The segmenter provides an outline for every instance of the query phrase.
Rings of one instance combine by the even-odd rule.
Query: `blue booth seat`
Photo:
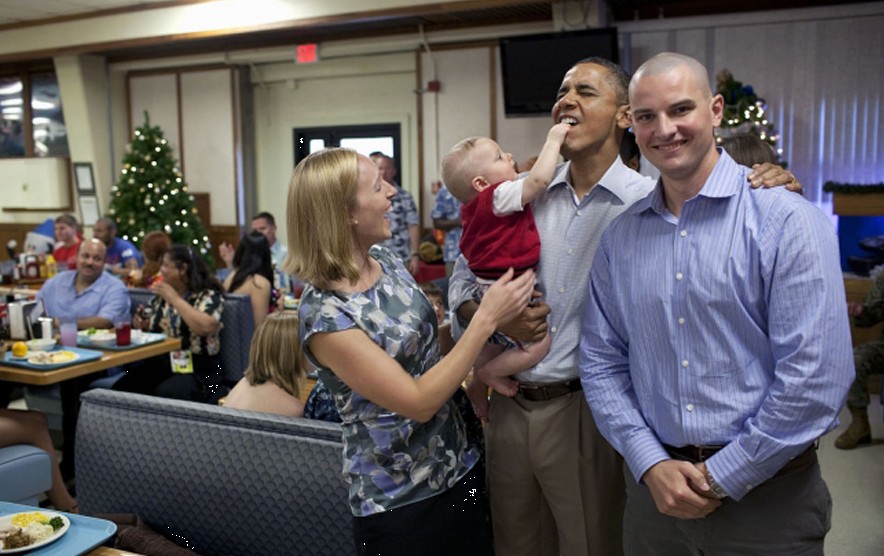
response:
[[[13,445],[0,448],[0,501],[12,502],[27,505],[36,506],[41,495],[51,488],[51,457],[44,451],[31,445]]]

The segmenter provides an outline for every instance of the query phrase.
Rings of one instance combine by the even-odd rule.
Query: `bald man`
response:
[[[725,101],[711,92],[706,68],[690,57],[664,52],[642,65],[629,84],[630,117],[640,151],[662,174],[651,194],[625,211],[604,232],[593,263],[580,343],[582,388],[601,432],[624,458],[629,472],[624,528],[624,553],[635,556],[721,554],[823,554],[823,539],[831,524],[831,499],[819,472],[815,440],[837,426],[837,416],[854,372],[836,234],[827,217],[812,204],[782,188],[754,190],[744,186],[749,171],[716,147],[713,129],[720,124]]]
[[[106,245],[101,241],[94,238],[80,242],[75,270],[63,272],[48,280],[38,292],[36,297],[44,303],[47,314],[55,319],[57,328],[59,320],[76,319],[78,329],[99,328],[113,328],[115,322],[130,320],[130,299],[126,288],[118,278],[104,271],[106,259]],[[75,434],[79,403],[79,395],[101,374],[93,374],[61,382],[62,403],[63,455],[61,466],[63,475],[67,478],[73,477],[73,467]]]

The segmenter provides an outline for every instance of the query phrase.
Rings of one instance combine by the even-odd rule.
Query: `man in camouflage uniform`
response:
[[[884,363],[884,334],[877,340],[854,347],[856,377],[848,393],[847,404],[852,416],[852,422],[846,431],[835,440],[835,447],[842,449],[852,449],[861,444],[871,443],[871,432],[867,409],[869,403],[868,380],[872,374],[881,374]],[[848,313],[854,320],[854,325],[860,327],[870,327],[884,320],[884,271],[875,276],[873,285],[862,303],[848,301]]]

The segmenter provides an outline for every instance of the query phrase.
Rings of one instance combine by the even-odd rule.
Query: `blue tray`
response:
[[[114,523],[106,520],[51,510],[45,510],[63,514],[70,519],[71,525],[66,533],[56,541],[25,553],[28,556],[78,556],[86,553],[102,544],[116,533],[117,527]],[[0,502],[0,516],[22,512],[40,511],[44,509],[5,502]]]
[[[112,351],[125,351],[138,348],[147,345],[159,342],[165,339],[166,335],[162,333],[141,332],[141,340],[137,342],[133,341],[128,346],[119,346],[115,343],[111,345],[103,344],[98,344],[90,342],[88,336],[78,335],[77,342],[79,346],[92,347],[103,350]]]
[[[35,365],[28,362],[27,357],[23,359],[14,358],[10,350],[3,354],[3,364],[32,370],[43,371],[52,370],[99,359],[103,356],[102,352],[98,351],[67,346],[58,346],[54,351],[70,351],[80,356],[75,360],[52,364],[42,365]]]

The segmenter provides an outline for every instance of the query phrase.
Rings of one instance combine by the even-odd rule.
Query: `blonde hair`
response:
[[[353,257],[353,237],[350,223],[351,211],[355,208],[358,179],[358,164],[357,153],[351,149],[329,148],[310,154],[297,165],[290,180],[287,203],[287,225],[288,253],[283,265],[284,270],[299,277],[309,283],[319,285],[343,279],[355,284],[359,276],[359,268]]]
[[[452,147],[442,160],[442,180],[453,196],[464,204],[474,197],[471,181],[480,173],[474,166],[471,154],[477,143],[483,137],[473,136],[460,141]]]
[[[252,387],[270,381],[295,398],[300,397],[300,388],[304,381],[306,375],[302,352],[298,338],[298,317],[295,311],[282,311],[270,314],[259,324],[254,333],[249,350],[249,364],[244,375]]]

